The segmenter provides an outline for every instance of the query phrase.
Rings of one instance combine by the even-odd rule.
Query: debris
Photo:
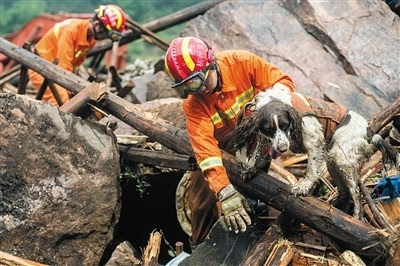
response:
[[[153,231],[150,235],[149,241],[147,246],[143,252],[143,260],[142,265],[147,266],[158,266],[158,259],[160,251],[160,247],[162,238],[162,235],[157,231]]]

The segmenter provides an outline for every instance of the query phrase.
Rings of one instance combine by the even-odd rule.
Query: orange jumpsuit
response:
[[[80,66],[85,60],[89,52],[97,41],[93,39],[89,41],[87,39],[87,34],[90,24],[90,20],[76,19],[67,19],[54,25],[39,41],[35,46],[36,52],[43,58],[49,61],[53,62],[56,57],[58,60],[58,65],[68,71],[73,72],[75,68]],[[30,81],[38,91],[45,78],[36,72],[29,70],[28,72]],[[59,85],[55,84],[55,85],[64,103],[71,98],[71,93]],[[47,102],[54,105],[58,105],[54,97],[49,88],[47,88],[42,99]]]
[[[209,213],[216,213],[217,203],[217,194],[221,189],[230,184],[225,167],[223,166],[220,148],[224,150],[224,136],[235,128],[236,119],[242,107],[261,91],[271,87],[276,83],[281,83],[294,92],[294,84],[288,76],[275,66],[270,64],[258,56],[249,52],[240,50],[222,51],[216,55],[216,62],[220,69],[222,85],[221,91],[206,95],[200,94],[190,95],[183,102],[183,108],[186,118],[186,126],[194,153],[202,172],[208,183],[203,179],[202,186],[198,180],[191,182],[197,184],[190,187],[189,198],[193,207],[191,220],[192,230],[191,243],[195,245],[205,239],[213,223],[204,223],[204,216],[210,217]],[[221,214],[219,209],[219,214],[209,219],[217,220]],[[208,200],[203,196],[208,192]]]

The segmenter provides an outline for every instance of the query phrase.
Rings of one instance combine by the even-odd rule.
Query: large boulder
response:
[[[288,0],[286,1],[224,1],[204,14],[188,22],[181,36],[199,36],[211,41],[217,51],[228,49],[244,49],[259,55],[282,69],[291,76],[299,92],[320,99],[328,98],[360,112],[368,119],[377,113],[400,95],[398,87],[400,80],[399,44],[400,18],[392,12],[384,1],[326,1]]]
[[[104,126],[94,122],[87,122],[71,114],[59,112],[59,109],[46,103],[32,100],[28,97],[11,94],[0,94],[0,199],[0,250],[14,255],[50,265],[98,265],[108,243],[112,240],[114,228],[119,219],[120,211],[120,186],[117,178],[120,170],[119,155],[114,135]]]

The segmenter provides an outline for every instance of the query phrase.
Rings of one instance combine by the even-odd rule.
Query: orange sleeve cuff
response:
[[[225,187],[231,183],[227,175],[226,170],[224,167],[220,166],[205,171],[204,174],[206,178],[209,183],[212,190],[217,194]]]

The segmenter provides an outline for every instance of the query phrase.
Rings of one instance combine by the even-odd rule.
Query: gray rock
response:
[[[169,75],[164,71],[160,71],[155,74],[154,75],[152,79],[147,83],[147,100],[150,101],[157,99],[168,98],[172,97],[179,98],[179,96],[175,90],[171,88],[173,81]]]
[[[40,101],[34,101],[27,97],[13,94],[0,94],[0,125],[1,129],[0,140],[0,188],[1,192],[0,211],[0,250],[14,255],[50,265],[98,265],[108,242],[112,241],[114,226],[119,221],[120,203],[120,189],[117,177],[120,171],[119,156],[114,136],[103,125],[87,122],[70,114],[60,112],[58,108]]]
[[[110,259],[105,265],[106,266],[130,266],[139,265],[141,264],[139,252],[135,249],[133,247],[128,241],[125,241],[120,244],[117,247],[112,254],[111,258]]]

